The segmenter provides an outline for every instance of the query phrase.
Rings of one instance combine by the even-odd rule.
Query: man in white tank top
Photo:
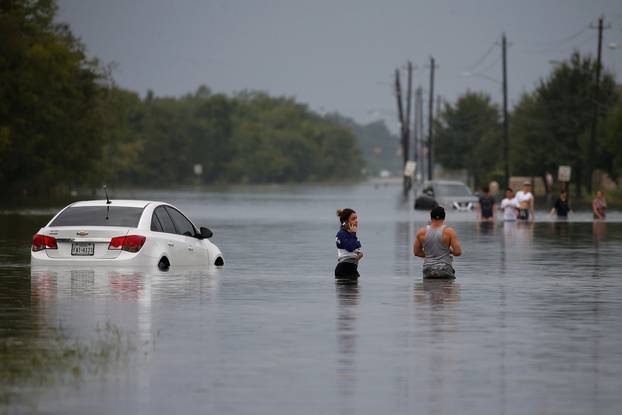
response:
[[[414,254],[416,256],[424,258],[423,269],[423,278],[455,278],[455,272],[452,266],[452,256],[460,256],[462,252],[460,243],[454,229],[444,225],[445,215],[445,211],[442,207],[438,206],[431,210],[431,224],[423,227],[418,230],[413,248]]]

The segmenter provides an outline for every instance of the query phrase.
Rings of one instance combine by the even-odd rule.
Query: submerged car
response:
[[[224,265],[223,255],[218,247],[208,240],[213,235],[212,231],[205,227],[198,228],[177,208],[167,203],[150,201],[116,200],[101,200],[76,202],[64,208],[33,236],[31,252],[31,265],[112,265],[117,266],[156,265],[161,269],[167,269],[171,266]]]
[[[447,209],[452,208],[456,210],[463,211],[472,210],[479,200],[464,183],[459,181],[446,181],[438,180],[425,182],[415,200],[414,209],[430,209],[436,206],[442,206]]]

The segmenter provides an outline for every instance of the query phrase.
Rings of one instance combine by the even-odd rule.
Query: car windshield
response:
[[[440,184],[435,187],[435,192],[437,196],[444,197],[457,197],[472,196],[472,194],[468,188],[463,184]]]
[[[49,225],[50,227],[71,226],[106,226],[129,227],[137,227],[144,208],[132,207],[106,206],[81,206],[79,207],[71,207],[65,210]]]

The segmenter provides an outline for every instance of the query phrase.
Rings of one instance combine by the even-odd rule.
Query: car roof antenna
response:
[[[107,202],[106,203],[107,205],[111,204],[111,200],[109,198],[107,190],[107,187],[104,183],[103,188],[105,192]]]

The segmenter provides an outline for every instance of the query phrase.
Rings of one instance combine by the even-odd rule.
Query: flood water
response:
[[[275,187],[206,192],[190,191],[133,192],[118,196],[171,202],[187,213],[196,224],[209,226],[226,260],[223,268],[190,269],[172,268],[166,273],[155,269],[30,268],[29,248],[32,235],[61,207],[4,210],[0,214],[0,413],[98,414],[119,413],[156,414],[185,413],[238,414],[621,414],[622,407],[622,213],[610,212],[607,222],[593,222],[588,212],[578,212],[567,222],[554,222],[541,210],[534,225],[477,225],[473,213],[448,213],[447,223],[456,229],[463,245],[463,256],[455,260],[456,281],[424,281],[421,277],[421,260],[411,254],[416,229],[426,223],[429,216],[400,203],[400,187],[363,185],[348,187]],[[359,214],[359,236],[365,253],[358,284],[338,285],[333,278],[337,207],[353,207]]]

